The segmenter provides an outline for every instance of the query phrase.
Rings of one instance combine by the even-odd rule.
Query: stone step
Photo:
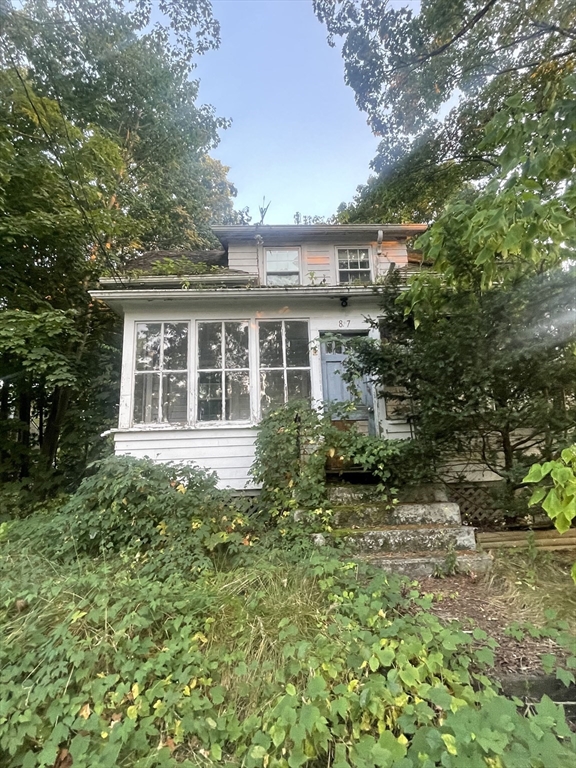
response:
[[[337,529],[332,532],[333,537],[344,538],[357,552],[372,553],[399,553],[429,551],[468,550],[474,551],[476,547],[474,528],[463,526],[425,525],[406,525],[393,527],[384,527],[372,529]]]
[[[392,505],[384,503],[373,502],[369,503],[341,504],[331,506],[334,514],[333,522],[334,526],[344,528],[358,527],[365,528],[372,526],[376,527],[418,524],[461,525],[461,519],[458,504],[443,502],[437,502],[425,504],[402,504]]]
[[[455,564],[451,554],[443,551],[430,551],[428,552],[393,553],[365,555],[361,558],[372,565],[394,573],[408,576],[415,579],[441,575],[450,575],[449,570],[454,566],[458,573],[471,573],[479,575],[489,572],[492,566],[493,559],[489,554],[472,551],[461,551],[455,552]]]
[[[383,501],[382,494],[377,485],[345,484],[329,484],[327,488],[328,498],[334,504],[350,504],[368,502],[374,502],[378,503]],[[399,502],[404,503],[415,504],[448,502],[445,486],[429,484],[402,490],[399,494]]]

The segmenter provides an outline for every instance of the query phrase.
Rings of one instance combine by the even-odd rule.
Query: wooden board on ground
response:
[[[476,537],[479,545],[484,549],[522,547],[526,548],[530,545],[542,550],[553,550],[576,549],[576,527],[561,535],[556,529],[548,530],[524,531],[478,532]]]

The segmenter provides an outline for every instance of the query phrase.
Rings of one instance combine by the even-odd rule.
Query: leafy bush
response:
[[[96,472],[84,480],[54,521],[60,529],[62,539],[61,552],[69,555],[84,554],[93,555],[125,551],[138,561],[151,564],[153,568],[162,567],[164,573],[180,570],[197,572],[213,566],[214,558],[225,553],[233,553],[242,546],[250,543],[245,530],[246,520],[234,505],[230,494],[217,488],[217,476],[197,467],[155,463],[149,459],[110,456],[99,464]]]
[[[337,456],[343,466],[356,465],[373,474],[379,481],[382,492],[393,494],[398,487],[428,481],[432,479],[421,456],[422,445],[408,440],[388,440],[377,436],[361,434],[352,426],[347,430],[339,429],[333,422],[333,416],[346,417],[347,404],[338,404],[319,410],[312,407],[308,401],[294,401],[267,415],[261,422],[256,440],[255,460],[251,472],[256,482],[262,486],[262,500],[274,513],[279,514],[288,509],[322,509],[326,504],[326,462],[329,457]]]
[[[451,768],[500,766],[504,768],[561,768],[575,763],[576,741],[566,726],[561,708],[546,700],[525,720],[513,703],[498,695],[485,674],[492,662],[493,643],[483,632],[465,633],[455,622],[446,627],[428,611],[429,601],[406,589],[401,579],[323,557],[322,552],[296,566],[271,565],[263,559],[250,568],[192,581],[175,574],[167,582],[152,575],[134,577],[118,556],[58,567],[22,546],[22,532],[31,530],[33,520],[10,523],[0,558],[0,623],[5,637],[0,649],[0,764],[6,768],[38,768],[70,763],[76,768],[187,766],[218,764],[251,768],[320,768],[329,764],[341,768]]]

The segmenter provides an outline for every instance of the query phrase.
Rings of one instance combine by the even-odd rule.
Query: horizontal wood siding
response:
[[[334,276],[335,272],[333,268],[334,249],[330,246],[310,245],[303,245],[304,276],[303,282],[307,285],[312,284],[319,285],[323,283],[330,285],[334,283]]]
[[[377,271],[377,276],[382,276],[386,274],[390,267],[390,262],[393,262],[399,266],[403,266],[408,263],[408,259],[406,246],[404,242],[394,240],[387,242],[382,242],[380,247],[381,251],[381,255],[376,255]],[[376,245],[375,252],[377,253],[378,247]]]
[[[228,267],[231,269],[244,271],[248,273],[257,275],[259,271],[258,266],[258,250],[255,242],[254,245],[244,244],[234,246],[230,245],[228,251]]]
[[[410,425],[405,421],[384,421],[384,436],[388,439],[409,439],[411,436],[411,432]]]
[[[217,472],[221,487],[230,487],[236,489],[255,486],[250,483],[249,470],[254,458],[254,444],[256,433],[254,429],[232,429],[217,428],[213,429],[169,430],[145,430],[123,431],[115,433],[115,452],[119,455],[130,455],[139,458],[147,457],[159,462],[175,462],[192,463],[209,470]]]

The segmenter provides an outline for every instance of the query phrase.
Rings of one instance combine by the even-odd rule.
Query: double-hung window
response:
[[[187,422],[188,415],[188,323],[183,322],[136,323],[136,355],[133,414],[133,423],[176,422]]]
[[[248,421],[250,417],[249,355],[248,342],[249,327],[248,322],[199,322],[197,326],[197,374],[198,378],[197,395],[197,418],[198,422],[223,421]]]
[[[369,252],[368,248],[337,248],[338,262],[338,280],[339,284],[348,284],[358,282],[363,283],[367,283],[371,281],[371,274]]]
[[[284,320],[259,322],[260,386],[260,399],[262,415],[292,399],[310,399],[310,363],[308,325],[307,321]]]
[[[299,249],[285,249],[267,249],[265,253],[266,263],[266,284],[269,286],[297,286],[300,282]]]

